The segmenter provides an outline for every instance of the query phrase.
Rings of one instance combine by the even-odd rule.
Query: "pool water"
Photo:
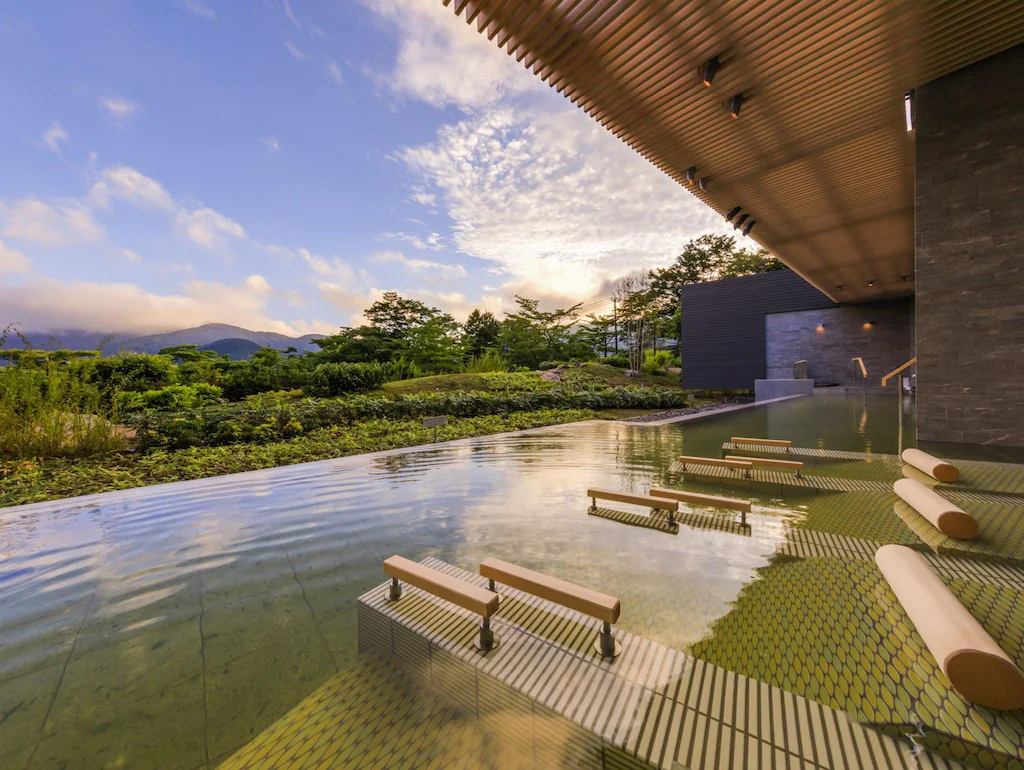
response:
[[[0,510],[0,768],[215,768],[335,675],[365,664],[356,650],[356,598],[383,580],[381,560],[396,553],[418,561],[430,555],[470,570],[492,555],[621,597],[621,627],[682,651],[704,639],[768,562],[789,528],[812,507],[756,488],[743,493],[756,501],[751,537],[683,527],[676,537],[587,515],[586,487],[598,486],[638,492],[666,483],[669,466],[679,454],[717,456],[732,435],[787,437],[797,446],[889,453],[913,442],[912,410],[899,419],[895,397],[827,394],[657,428],[614,422],[583,423]]]

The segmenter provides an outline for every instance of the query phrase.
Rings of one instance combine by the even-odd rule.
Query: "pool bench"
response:
[[[751,501],[734,498],[691,492],[680,490],[660,488],[650,488],[649,495],[656,497],[663,497],[681,502],[697,504],[739,511],[741,515],[741,525],[746,526],[746,514],[752,511]]]
[[[979,523],[969,514],[931,489],[915,480],[905,478],[894,482],[893,491],[913,509],[948,537],[960,540],[968,540],[977,536],[980,531]]]
[[[667,499],[643,495],[639,495],[596,488],[589,488],[586,495],[591,498],[592,504],[591,509],[596,510],[598,499],[642,506],[650,508],[652,513],[658,510],[663,510],[669,512],[671,520],[673,514],[678,510],[678,503]]]
[[[681,456],[678,458],[684,472],[687,465],[699,465],[726,468],[736,470],[743,470],[745,477],[749,478],[749,473],[753,465],[749,460],[723,459],[693,456]]]
[[[732,437],[730,441],[734,444],[757,445],[761,446],[791,448],[792,442],[789,440],[767,439],[762,438],[742,437]]]
[[[611,625],[617,622],[620,614],[620,602],[617,598],[538,572],[495,558],[488,558],[480,564],[480,575],[488,578],[491,591],[495,590],[495,584],[500,583],[593,617],[602,622],[602,627],[593,646],[602,657],[614,658],[620,654],[621,648],[612,635]]]
[[[885,545],[876,552],[875,561],[911,621],[954,689],[968,700],[993,709],[1012,710],[1024,707],[1024,674],[965,607],[950,591],[920,553],[901,545]]]
[[[388,601],[398,601],[402,595],[402,581],[481,616],[480,632],[474,640],[475,646],[482,651],[490,651],[498,646],[499,638],[491,629],[490,618],[498,610],[499,598],[496,593],[397,555],[393,555],[383,562],[383,572],[392,578],[387,597]]]
[[[902,452],[901,459],[906,463],[923,472],[929,476],[943,483],[951,483],[957,481],[960,473],[956,467],[942,460],[915,448],[908,448]]]
[[[799,461],[784,460],[771,458],[757,458],[732,455],[727,455],[726,459],[731,460],[749,462],[752,466],[761,467],[769,467],[795,471],[796,477],[800,478],[804,467],[804,463]]]

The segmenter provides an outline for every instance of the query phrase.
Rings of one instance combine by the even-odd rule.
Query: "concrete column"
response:
[[[1024,446],[1024,46],[1019,46],[916,88],[916,352],[918,359],[918,436],[921,440]]]

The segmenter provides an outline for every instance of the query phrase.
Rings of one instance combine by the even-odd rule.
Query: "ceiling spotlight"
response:
[[[699,189],[700,189],[706,192],[709,180],[708,177],[701,177],[698,182]]]
[[[837,285],[836,290],[837,291],[842,291],[844,288],[844,286],[842,285]]]
[[[705,63],[701,70],[701,79],[705,86],[710,87],[717,72],[720,66],[719,60],[717,56],[714,56]]]
[[[737,94],[730,100],[729,111],[731,116],[735,119],[739,117],[740,111],[745,99],[742,94]]]
[[[904,282],[909,282],[907,281],[911,278],[910,277],[909,275],[905,275],[900,279]]]
[[[693,186],[696,181],[696,166],[692,166],[687,168],[685,172],[685,178],[688,185]]]
[[[875,282],[874,280],[870,280],[867,282],[867,286],[869,287],[873,287]]]
[[[756,220],[751,220],[742,230],[742,234],[745,236],[749,235],[753,227],[756,223]]]
[[[734,229],[739,229],[748,218],[750,214],[744,214],[738,218],[734,224]]]
[[[732,221],[735,216],[741,211],[741,206],[736,206],[728,212],[729,213],[725,216],[726,221]]]

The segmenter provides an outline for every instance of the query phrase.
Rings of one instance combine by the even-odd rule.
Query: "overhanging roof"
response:
[[[695,165],[697,177],[708,177],[708,189],[688,188],[722,215],[739,205],[756,223],[751,236],[837,302],[859,301],[914,292],[914,141],[905,128],[904,91],[1024,42],[1024,1],[1004,0],[632,0],[442,0],[459,14],[671,177],[685,185],[686,169]],[[697,73],[701,64],[716,55],[722,63],[711,87],[705,87]],[[737,93],[745,97],[739,119],[731,119],[726,104]]]

